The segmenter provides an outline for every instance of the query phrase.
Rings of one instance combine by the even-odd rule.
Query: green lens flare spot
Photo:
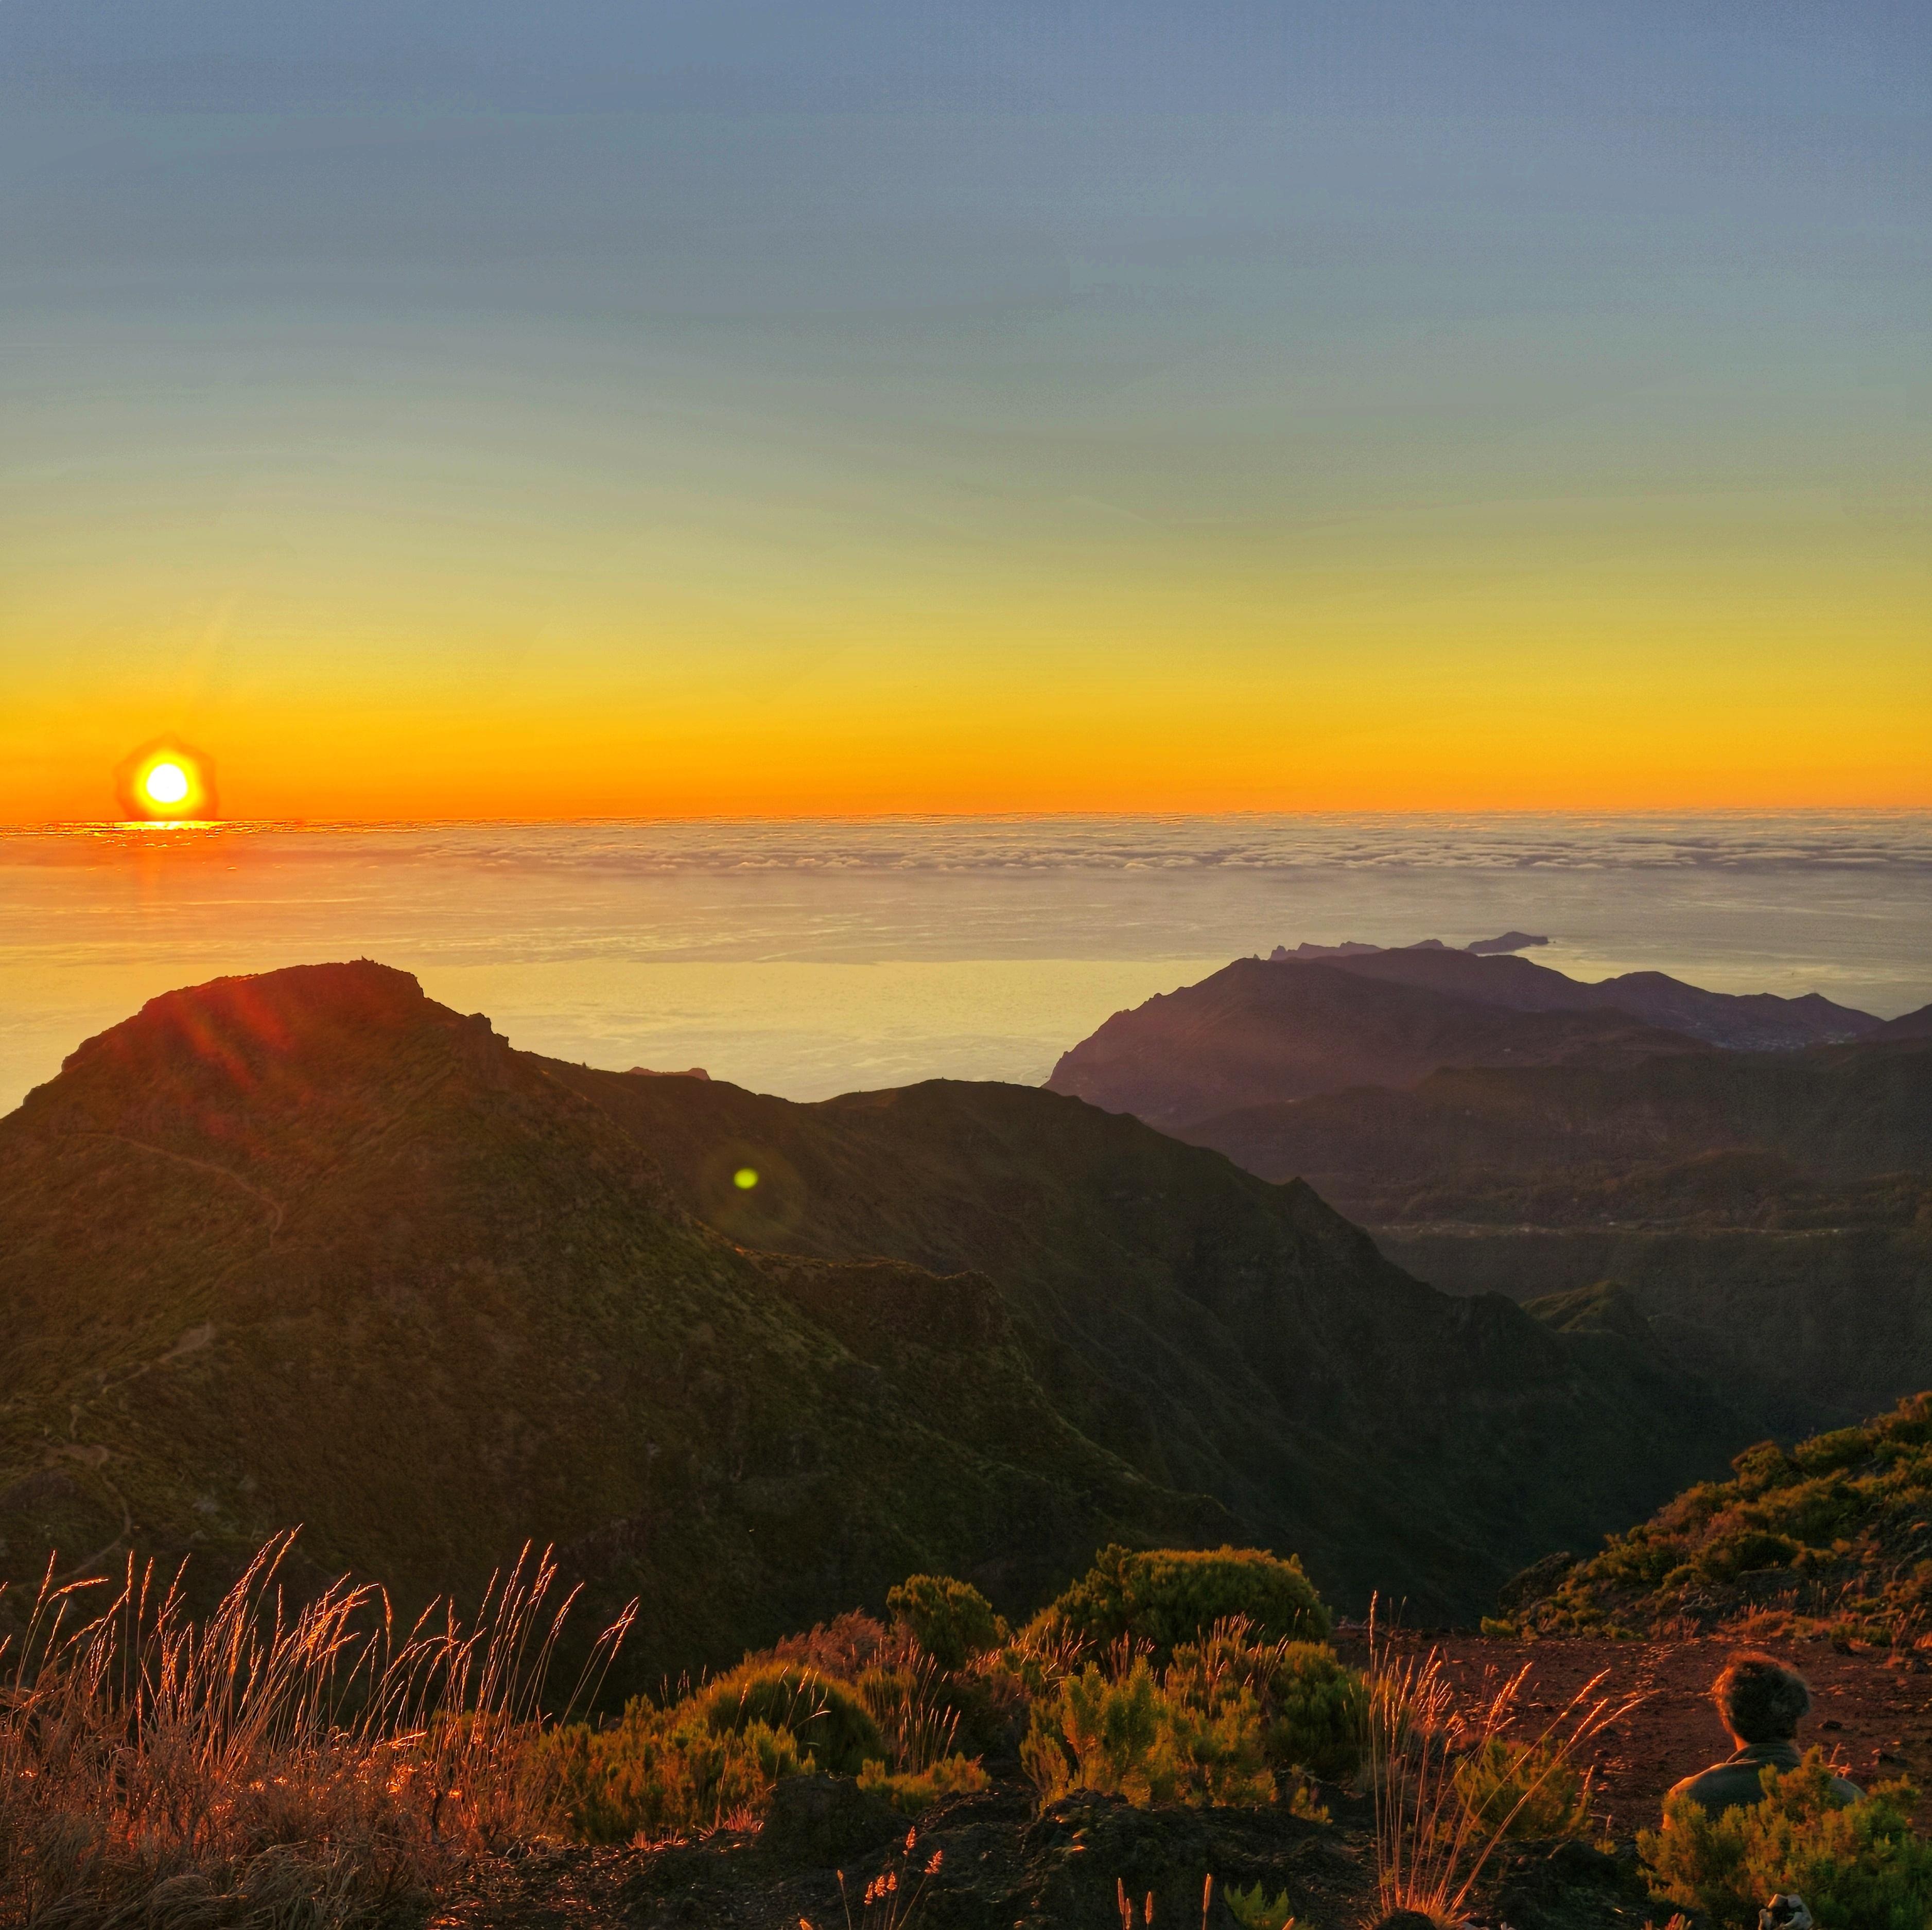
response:
[[[760,1176],[756,1170],[749,1167],[744,1167],[737,1170],[733,1176],[734,1185],[740,1190],[748,1191],[758,1185]]]

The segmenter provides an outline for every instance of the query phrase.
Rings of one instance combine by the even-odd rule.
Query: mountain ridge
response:
[[[1444,1068],[1598,1062],[1709,1050],[1786,1050],[1884,1035],[1886,1022],[1810,993],[1798,997],[1713,993],[1658,972],[1634,972],[1590,984],[1517,955],[1456,951],[1433,940],[1400,949],[1348,946],[1235,961],[1204,979],[1113,1016],[1058,1060],[1046,1084],[1168,1128],[1184,1128],[1240,1107],[1291,1101],[1358,1086],[1408,1086]]]
[[[932,1086],[798,1107],[715,1082],[593,1073],[515,1051],[483,1019],[437,1007],[407,975],[367,963],[268,974],[171,993],[86,1045],[0,1125],[0,1292],[10,1310],[0,1410],[0,1563],[28,1579],[50,1545],[97,1556],[129,1545],[217,1562],[297,1520],[316,1571],[380,1574],[406,1602],[429,1590],[474,1585],[524,1538],[555,1542],[596,1603],[644,1597],[636,1667],[699,1665],[882,1593],[911,1568],[965,1573],[1016,1610],[1086,1562],[1101,1540],[1262,1541],[1304,1553],[1341,1600],[1387,1582],[1434,1614],[1465,1614],[1528,1554],[1652,1506],[1749,1431],[1636,1337],[1606,1362],[1498,1297],[1455,1300],[1406,1277],[1304,1187],[1275,1188],[1140,1125],[1034,1089]],[[703,1188],[741,1170],[746,1145],[764,1160],[763,1225],[734,1221]],[[807,1209],[785,1227],[782,1179],[790,1146]]]

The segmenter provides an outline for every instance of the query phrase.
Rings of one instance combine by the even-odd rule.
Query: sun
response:
[[[212,759],[174,739],[152,742],[124,759],[116,772],[116,790],[122,817],[125,820],[164,822],[206,821],[217,817]]]
[[[190,779],[178,763],[165,760],[151,768],[142,781],[142,788],[146,797],[154,804],[166,809],[178,805],[186,799],[190,787]]]

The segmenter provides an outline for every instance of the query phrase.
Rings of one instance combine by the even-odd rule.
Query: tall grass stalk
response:
[[[554,1563],[529,1549],[492,1579],[474,1620],[466,1626],[446,1602],[400,1633],[381,1590],[341,1581],[292,1608],[278,1579],[295,1538],[272,1539],[205,1619],[188,1613],[180,1581],[130,1560],[122,1582],[44,1583],[22,1636],[0,1642],[0,1926],[52,1930],[352,1930],[416,1910],[470,1859],[548,1825],[551,1794],[530,1766],[530,1743],[545,1723],[548,1677],[576,1590],[559,1596]],[[629,1610],[596,1641],[571,1703],[598,1680],[632,1619]]]
[[[1490,1673],[1476,1697],[1465,1701],[1453,1689],[1439,1650],[1399,1656],[1372,1606],[1369,1626],[1369,1698],[1365,1756],[1374,1797],[1378,1897],[1383,1911],[1412,1910],[1444,1920],[1459,1920],[1484,1869],[1515,1823],[1570,1772],[1582,1746],[1628,1713],[1640,1697],[1614,1704],[1598,1695],[1607,1671],[1595,1676],[1536,1731],[1519,1723],[1529,1663],[1506,1677]],[[1498,1742],[1524,1749],[1522,1782],[1509,1806],[1469,1803],[1456,1772]]]
[[[931,1656],[912,1650],[895,1671],[868,1671],[857,1684],[861,1698],[878,1726],[890,1752],[890,1768],[900,1774],[919,1775],[952,1754],[961,1716],[949,1698],[946,1673]]]

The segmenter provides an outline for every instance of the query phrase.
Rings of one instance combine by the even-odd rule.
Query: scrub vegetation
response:
[[[572,1599],[560,1596],[553,1563],[529,1555],[491,1584],[477,1616],[466,1625],[445,1605],[400,1634],[379,1591],[340,1583],[290,1610],[278,1585],[292,1536],[272,1542],[208,1617],[192,1618],[171,1579],[130,1563],[118,1588],[82,1584],[43,1589],[20,1637],[0,1647],[0,1924],[280,1926],[340,1930],[413,1917],[472,1860],[554,1828],[558,1812],[541,1742],[552,1696],[549,1663]],[[592,1650],[600,1663],[622,1637],[620,1623]]]
[[[1765,1800],[1754,1806],[1730,1809],[1715,1818],[1684,1798],[1668,1800],[1661,1829],[1641,1833],[1640,1848],[1660,1896],[1700,1912],[1715,1930],[1749,1930],[1758,1923],[1760,1905],[1774,1893],[1802,1894],[1820,1930],[1920,1930],[1932,1917],[1932,1845],[1912,1833],[1909,1820],[1918,1792],[1903,1782],[1879,1785],[1858,1802],[1840,1806],[1832,1797],[1834,1772],[1820,1750],[1813,1749],[1797,1769],[1764,1771]]]
[[[1823,1633],[1900,1648],[1925,1642],[1932,1598],[1932,1395],[1919,1394],[1877,1419],[1804,1440],[1788,1451],[1766,1441],[1736,1457],[1731,1480],[1696,1485],[1584,1562],[1543,1565],[1515,1602],[1512,1626],[1531,1634],[1670,1633],[1730,1624],[1754,1633]]]
[[[1016,1629],[963,1580],[915,1575],[891,1591],[890,1622],[854,1611],[710,1677],[592,1715],[622,1621],[589,1644],[590,1673],[553,1682],[552,1661],[572,1603],[549,1559],[525,1556],[466,1623],[446,1608],[401,1632],[379,1590],[339,1583],[291,1608],[281,1595],[291,1538],[278,1538],[212,1612],[196,1618],[170,1579],[130,1568],[120,1585],[44,1589],[0,1677],[0,1926],[191,1924],[206,1930],[350,1930],[417,1923],[502,1872],[578,1855],[703,1851],[755,1884],[806,1884],[787,1920],[836,1921],[807,1893],[819,1860],[848,1869],[854,1923],[992,1923],[1012,1898],[980,1868],[1001,1840],[1035,1857],[1012,1878],[1066,1900],[1104,1883],[1164,1913],[1191,1895],[1210,1926],[1342,1923],[1303,1879],[1316,1866],[1341,1870],[1358,1904],[1460,1921],[1526,1849],[1533,1866],[1564,1843],[1598,1860],[1586,1745],[1623,1713],[1588,1686],[1555,1713],[1528,1698],[1522,1668],[1457,1694],[1436,1654],[1370,1636],[1364,1669],[1318,1639],[1328,1614],[1297,1564],[1254,1550],[1101,1551],[1090,1570]],[[1932,1899],[1932,1851],[1910,1828],[1914,1791],[1893,1784],[1838,1810],[1816,1755],[1788,1776],[1768,1774],[1764,1804],[1713,1821],[1678,1803],[1642,1841],[1643,1875],[1657,1903],[1726,1930],[1775,1887],[1802,1890],[1822,1927],[1918,1925]],[[860,1835],[813,1839],[809,1870],[773,1870],[798,1837],[799,1800],[778,1830],[788,1787]],[[1609,1918],[1534,1916],[1516,1902],[1512,1922],[1569,1926]],[[1255,1844],[1299,1844],[1294,1859],[1256,1861]],[[1342,1816],[1360,1848],[1324,1851]],[[947,1846],[978,1845],[973,1869],[950,1867]]]

